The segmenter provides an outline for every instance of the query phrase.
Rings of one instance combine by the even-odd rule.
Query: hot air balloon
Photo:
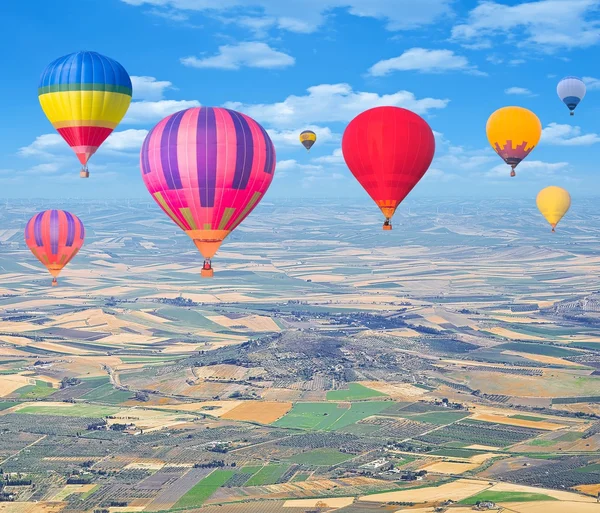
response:
[[[513,106],[499,108],[489,117],[486,127],[487,136],[491,145],[498,154],[512,169],[510,174],[513,178],[516,174],[515,169],[522,160],[529,155],[541,138],[542,130],[541,122],[535,114],[527,109]]]
[[[586,85],[582,80],[576,77],[565,77],[557,84],[557,93],[560,99],[566,104],[570,111],[570,115],[573,116],[575,109],[583,99],[586,93]]]
[[[345,161],[354,176],[379,207],[385,217],[383,230],[392,230],[391,219],[398,206],[421,179],[431,164],[435,150],[435,141],[433,133],[426,121],[416,114],[406,109],[386,106],[373,108],[361,113],[350,122],[343,135],[342,150]]]
[[[78,217],[66,211],[58,210],[47,210],[34,215],[28,222],[25,229],[25,241],[30,250],[47,269],[53,277],[52,286],[57,286],[57,278],[64,266],[66,266],[78,252],[84,243],[84,225]]]
[[[314,131],[306,130],[300,134],[299,138],[302,145],[309,151],[310,151],[311,147],[315,144],[317,137]]]
[[[142,146],[140,157],[142,177],[149,192],[163,210],[193,241],[205,259],[201,275],[205,277],[213,276],[211,260],[225,238],[244,220],[263,198],[273,178],[276,162],[275,148],[269,136],[262,126],[246,115],[224,108],[200,107],[180,111],[163,119],[148,134]]]
[[[116,61],[95,52],[81,51],[64,56],[52,62],[44,71],[39,83],[38,94],[41,106],[48,119],[61,136],[74,151],[82,165],[80,176],[84,178],[90,177],[87,165],[90,158],[120,122],[128,110],[132,95],[132,82],[126,70]]]
[[[555,228],[558,223],[570,208],[571,200],[569,193],[563,188],[555,186],[550,186],[541,190],[538,194],[536,199],[536,203],[539,210],[551,226],[554,233]]]

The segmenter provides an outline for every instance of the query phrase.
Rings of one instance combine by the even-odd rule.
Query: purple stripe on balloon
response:
[[[83,241],[85,234],[84,226],[82,222],[79,218],[75,218],[78,220],[80,227],[80,237]]]
[[[51,254],[54,255],[58,254],[59,238],[59,214],[57,210],[50,210],[50,240]]]
[[[266,157],[265,161],[264,172],[268,174],[272,174],[273,170],[274,158],[274,148],[271,140],[268,134],[264,128],[260,125],[258,125],[264,137],[266,150]]]
[[[149,153],[148,149],[152,136],[153,136],[154,128],[152,128],[146,137],[143,143],[141,151],[141,159],[142,173],[145,175],[151,172],[151,169],[149,163]]]
[[[200,201],[202,207],[214,207],[217,166],[217,129],[214,109],[210,107],[206,108],[202,107],[199,112],[197,124],[196,141],[196,163],[197,167]]]
[[[70,213],[65,211],[64,213],[65,213],[67,221],[67,235],[66,246],[70,248],[73,244],[75,235],[75,222],[73,217]]]
[[[32,223],[32,219],[30,219],[27,223],[25,231],[25,239],[26,241],[30,239],[29,233],[31,224]]]
[[[34,226],[34,235],[37,247],[43,247],[44,243],[43,244],[42,229],[42,219],[45,212],[41,212],[35,217]]]
[[[177,151],[177,144],[179,128],[182,118],[186,111],[181,111],[172,115],[168,120],[163,131],[160,148],[160,154],[161,162],[166,182],[169,190],[182,189],[182,184],[178,166]]]
[[[237,143],[236,164],[233,181],[232,185],[233,189],[244,190],[247,186],[249,178],[251,174],[253,163],[254,152],[252,132],[245,118],[235,111],[227,110],[231,116],[235,130]]]

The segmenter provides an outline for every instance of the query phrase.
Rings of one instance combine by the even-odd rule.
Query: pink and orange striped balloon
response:
[[[78,217],[66,211],[58,210],[46,210],[33,216],[28,222],[25,229],[25,241],[30,250],[47,269],[53,277],[52,285],[57,286],[57,278],[61,271],[77,253],[83,245],[85,232],[83,224]]]
[[[202,276],[212,276],[211,259],[225,238],[244,220],[263,198],[273,178],[276,162],[275,148],[269,136],[262,126],[246,115],[225,108],[199,107],[178,112],[160,121],[148,134],[141,149],[140,164],[143,180],[149,192],[165,213],[193,240],[205,259]]]

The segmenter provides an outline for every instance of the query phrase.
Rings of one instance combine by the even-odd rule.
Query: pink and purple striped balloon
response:
[[[178,112],[163,119],[148,134],[141,149],[140,164],[143,180],[150,194],[169,217],[192,238],[206,259],[212,257],[225,237],[242,222],[259,203],[273,180],[276,161],[275,149],[269,136],[262,126],[246,115],[225,108],[199,107]]]

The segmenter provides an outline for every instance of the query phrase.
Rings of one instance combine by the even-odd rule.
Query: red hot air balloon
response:
[[[83,224],[78,217],[66,211],[58,210],[47,210],[34,215],[26,225],[25,234],[25,241],[30,250],[47,269],[53,277],[52,286],[57,286],[57,278],[63,268],[78,252],[83,245],[85,232]]]
[[[421,179],[431,164],[435,150],[435,141],[433,133],[426,121],[416,114],[406,109],[386,106],[370,109],[360,114],[351,121],[344,132],[342,142],[342,150],[345,161],[351,172],[383,212],[386,219],[383,226],[383,230],[391,230],[391,218],[399,205]]]
[[[211,260],[223,241],[250,213],[264,196],[273,178],[276,162],[275,150],[272,141],[262,126],[246,115],[225,108],[199,107],[178,112],[160,121],[148,134],[142,146],[140,158],[142,177],[149,192],[163,210],[193,241],[205,259],[201,275],[208,278],[213,275]]]

